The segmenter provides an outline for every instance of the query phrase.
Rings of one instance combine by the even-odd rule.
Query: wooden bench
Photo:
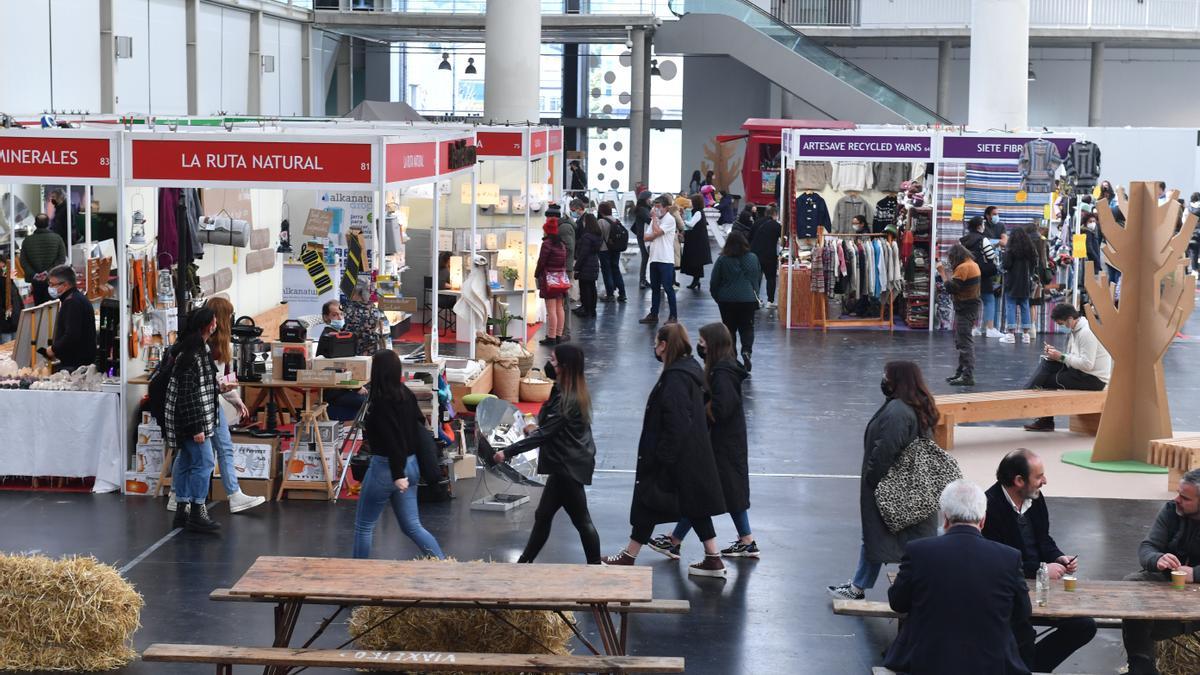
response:
[[[903,616],[891,609],[888,603],[879,601],[836,599],[833,602],[833,612],[840,615],[895,619],[903,618]],[[1099,618],[1095,620],[1098,628],[1121,629],[1121,619]],[[1047,621],[1034,615],[1031,619],[1032,625],[1048,625]]]
[[[1106,397],[1106,391],[1054,390],[1013,390],[935,396],[935,402],[940,416],[935,431],[935,441],[946,451],[954,448],[954,426],[965,423],[1037,418],[1047,416],[1070,415],[1070,430],[1095,436]]]
[[[1151,440],[1149,450],[1148,463],[1168,468],[1168,484],[1167,489],[1172,491],[1176,489],[1183,475],[1189,471],[1200,467],[1200,435],[1188,435],[1174,438]]]
[[[887,668],[883,667],[872,667],[872,675],[900,675],[897,673]],[[1045,673],[1033,673],[1033,675],[1050,675]]]
[[[412,672],[443,672],[447,671],[533,673],[635,673],[684,672],[684,659],[676,657],[585,656],[387,651],[286,648],[261,648],[213,645],[173,644],[151,644],[141,656],[145,662],[198,663],[215,664],[217,675],[232,675],[234,665],[264,666],[270,668],[319,667]]]

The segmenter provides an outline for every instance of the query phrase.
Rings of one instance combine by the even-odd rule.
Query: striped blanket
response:
[[[1041,221],[1044,213],[1044,205],[1050,202],[1051,193],[1028,193],[1025,203],[1017,203],[1016,194],[1021,188],[1021,178],[1015,164],[967,164],[965,191],[966,202],[965,219],[978,215],[982,216],[984,208],[990,205],[999,207],[1001,211],[1001,220],[1007,228],[1027,224],[1032,220]]]

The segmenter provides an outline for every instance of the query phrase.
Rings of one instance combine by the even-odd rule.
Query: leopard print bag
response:
[[[896,533],[925,520],[938,511],[941,492],[951,482],[962,477],[962,472],[956,460],[929,438],[918,437],[902,450],[894,463],[875,489],[875,499],[884,522],[892,533]]]

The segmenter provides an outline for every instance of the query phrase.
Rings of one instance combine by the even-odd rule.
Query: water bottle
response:
[[[1041,563],[1036,576],[1036,604],[1039,606],[1045,606],[1047,603],[1049,588],[1049,578],[1047,564],[1044,562]]]

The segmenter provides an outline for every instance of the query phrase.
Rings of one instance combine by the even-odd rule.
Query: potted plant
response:
[[[520,321],[523,317],[510,314],[507,303],[498,303],[501,309],[501,314],[497,317],[488,318],[487,323],[493,330],[493,334],[503,341],[515,341],[508,333],[509,326],[512,321]]]
[[[501,275],[503,279],[504,287],[508,290],[514,290],[516,281],[518,279],[519,273],[517,269],[512,267],[505,267],[501,269]]]

